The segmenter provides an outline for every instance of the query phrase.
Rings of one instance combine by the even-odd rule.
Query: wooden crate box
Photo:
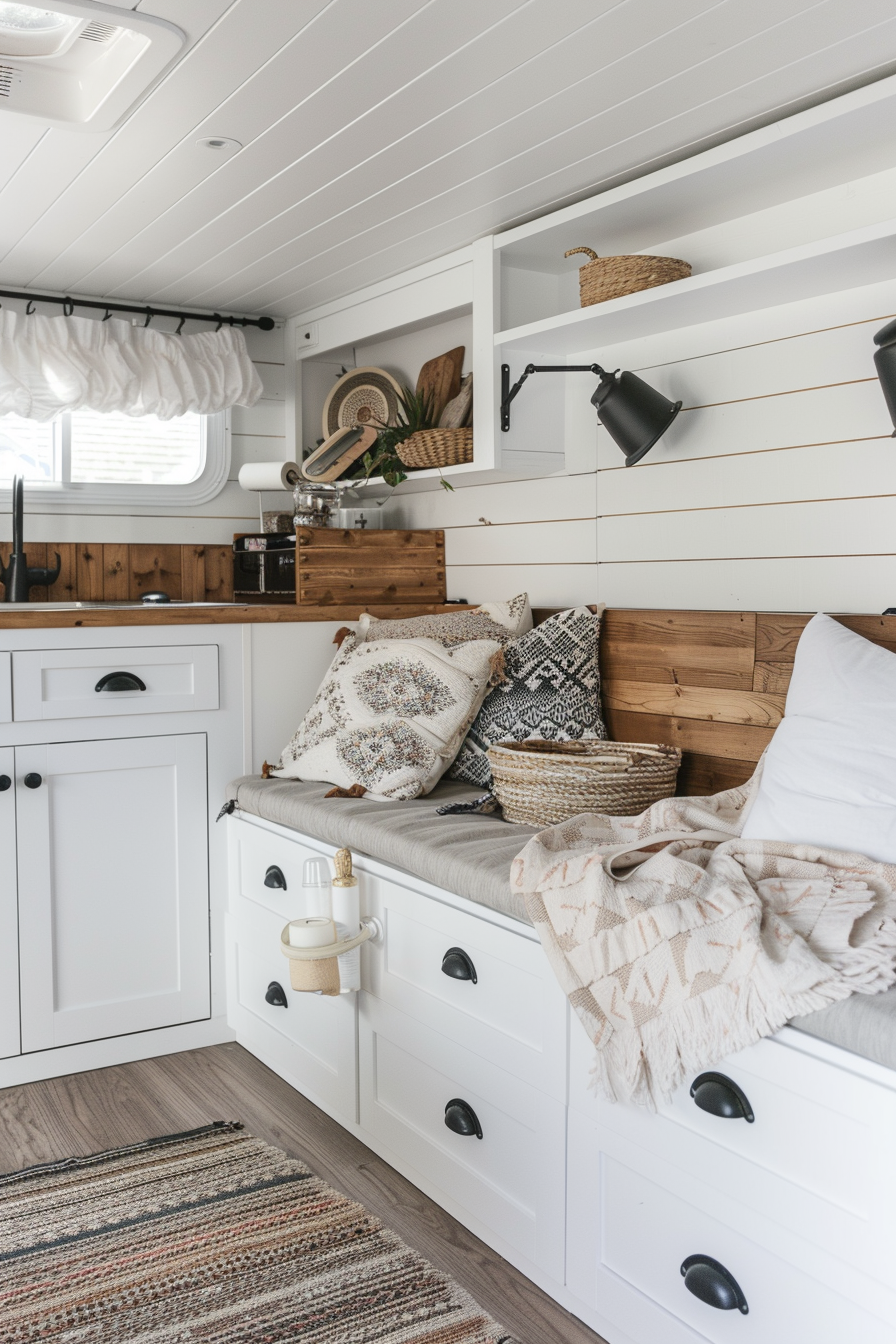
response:
[[[370,530],[298,527],[296,537],[296,602],[308,606],[388,604],[444,604],[446,599],[444,532],[440,530]]]

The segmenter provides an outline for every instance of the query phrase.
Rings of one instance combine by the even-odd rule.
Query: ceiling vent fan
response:
[[[45,0],[41,6],[0,0],[0,110],[14,111],[73,129],[104,131],[113,127],[177,54],[185,41],[183,33],[168,22],[126,9],[115,8],[89,0]]]

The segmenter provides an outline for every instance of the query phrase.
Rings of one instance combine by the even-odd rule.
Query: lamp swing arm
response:
[[[523,384],[531,374],[543,372],[590,372],[598,376],[604,376],[605,370],[597,364],[570,366],[572,365],[536,365],[529,363],[517,381],[511,388],[509,364],[502,364],[501,411],[501,428],[504,433],[510,430],[510,405],[519,392]]]

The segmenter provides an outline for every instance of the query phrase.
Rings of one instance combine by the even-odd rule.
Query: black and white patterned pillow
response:
[[[601,715],[598,657],[600,618],[584,606],[558,613],[505,647],[504,671],[507,678],[488,694],[447,776],[484,788],[492,786],[491,770],[486,752],[489,746],[502,741],[519,741],[536,738],[558,741],[608,737]]]

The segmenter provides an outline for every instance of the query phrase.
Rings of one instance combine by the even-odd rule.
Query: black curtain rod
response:
[[[223,316],[217,312],[206,314],[156,308],[152,306],[136,306],[123,303],[76,299],[66,296],[49,295],[23,291],[0,290],[0,298],[18,299],[28,301],[26,312],[30,316],[36,303],[52,303],[62,306],[66,316],[71,316],[76,307],[103,310],[108,318],[114,312],[130,313],[145,316],[145,327],[156,317],[166,317],[179,319],[178,335],[188,320],[217,323],[218,331],[223,326],[256,327],[266,332],[275,328],[275,319],[265,316],[258,318],[236,317],[231,315]]]

